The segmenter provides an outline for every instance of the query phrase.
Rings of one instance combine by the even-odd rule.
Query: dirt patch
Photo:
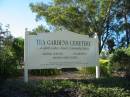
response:
[[[81,74],[77,72],[72,72],[68,71],[70,72],[63,72],[62,74],[53,76],[39,76],[29,75],[29,80],[49,80],[62,79],[79,79],[77,80],[82,79],[86,79],[95,78],[95,75],[89,75]],[[19,78],[19,79],[23,79],[23,76],[22,76],[20,77]]]

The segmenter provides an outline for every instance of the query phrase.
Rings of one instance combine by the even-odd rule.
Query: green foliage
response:
[[[113,30],[109,26],[111,22],[111,26],[113,25],[112,21],[114,16],[113,13],[113,11],[111,10],[115,1],[111,0],[93,0],[79,0],[81,1],[75,0],[54,0],[54,2],[53,3],[49,5],[42,3],[31,3],[30,5],[32,12],[36,13],[37,16],[35,17],[39,20],[42,20],[42,18],[46,19],[47,23],[57,28],[58,27],[64,28],[70,31],[82,34],[93,34],[93,32],[96,32],[99,37],[99,51],[100,53],[102,49],[107,40],[110,36],[111,35],[109,30]]]
[[[109,97],[107,96],[112,97],[129,97],[130,96],[128,92],[127,91],[126,93],[124,89],[116,88],[98,88],[97,91],[97,95],[99,95],[101,97]]]
[[[63,72],[59,69],[41,69],[37,70],[31,70],[31,74],[34,75],[35,75],[42,76],[40,75],[49,76],[58,75],[62,73]]]
[[[8,29],[9,25],[6,26],[6,30],[4,30],[4,29],[0,24],[0,78],[5,79],[8,77],[10,77],[18,75],[18,71],[17,67],[18,63],[16,58],[16,54],[17,54],[17,56],[22,53],[23,53],[23,48],[22,50],[18,49],[21,47],[20,46],[19,44],[16,40],[14,44],[14,42],[13,38],[9,30]],[[14,50],[14,49],[18,51],[16,52]],[[17,48],[16,46],[17,43]],[[15,44],[15,46],[13,45]]]
[[[14,38],[13,40],[12,47],[15,53],[14,54],[15,57],[18,65],[20,65],[24,58],[24,39],[19,37],[20,38]]]
[[[99,60],[100,68],[101,76],[106,77],[110,76],[111,74],[111,67],[109,63],[109,60],[107,59],[101,59]],[[94,67],[87,67],[85,68],[81,68],[79,72],[82,74],[84,74],[86,77],[87,75],[94,76],[96,73],[96,68]]]
[[[109,52],[104,50],[104,52],[103,50],[100,54],[100,58],[103,59],[108,59],[109,55]]]
[[[109,60],[107,59],[100,59],[99,61],[101,73],[102,76],[110,76],[111,74],[111,67],[109,63]]]
[[[95,70],[96,71],[95,67],[84,67],[86,68],[81,68],[79,72],[82,74],[85,74],[85,76],[90,75],[95,75],[96,74]]]
[[[121,64],[123,60],[121,59],[124,58],[128,55],[126,54],[125,53],[124,49],[117,49],[113,54],[113,56],[111,58],[111,63],[117,63]]]
[[[97,87],[101,87],[108,88],[112,87],[112,88],[116,87],[123,88],[126,90],[128,89],[129,91],[130,89],[129,85],[130,87],[130,83],[129,79],[125,78],[115,77],[102,77],[104,78],[94,79],[89,79],[84,81],[84,83],[91,84],[93,84]]]
[[[52,81],[51,81],[45,80],[47,81],[41,81],[40,83],[40,87],[43,87],[41,88],[48,90],[46,91],[51,91],[55,92],[61,89],[71,88],[75,88],[77,86],[74,82],[65,80],[61,81],[56,80]]]
[[[30,33],[36,35],[34,34],[41,33],[46,32],[46,33],[51,31],[49,30],[42,25],[38,25],[36,28],[31,31],[29,31]]]
[[[124,68],[126,64],[127,66],[130,62],[129,58],[130,60],[129,51],[129,47],[128,49],[124,48],[120,48],[122,49],[118,49],[115,51],[110,59],[110,61],[112,64],[116,63],[122,65],[124,65]]]
[[[110,59],[110,63],[112,64],[112,68],[114,72],[122,71],[126,72],[126,76],[129,76],[130,74],[129,69],[130,71],[130,59],[129,61],[130,57],[129,53],[130,49],[130,46],[129,48],[125,48],[117,49],[113,54]]]
[[[107,59],[100,59],[99,61],[101,65],[107,65],[109,62],[109,60]]]
[[[0,54],[0,76],[1,78],[5,78],[13,76],[16,76],[18,73],[16,61],[14,56],[14,52],[10,49],[12,48],[7,47],[9,48],[4,48]]]
[[[30,5],[32,12],[36,13],[36,16],[37,20],[41,20],[44,18],[48,24],[52,26],[57,28],[66,29],[77,33],[90,35],[94,33],[92,32],[96,32],[98,36],[99,42],[99,53],[100,53],[105,45],[107,45],[110,52],[111,54],[114,50],[114,46],[116,45],[119,46],[126,46],[127,44],[127,48],[130,41],[130,34],[129,36],[130,25],[129,21],[130,7],[129,0],[54,0],[51,4],[37,3],[31,3]],[[126,32],[123,37],[121,34],[125,32]],[[125,41],[121,41],[119,37],[120,37]],[[117,45],[115,41],[119,42],[117,43]]]
[[[110,78],[106,80],[104,79],[97,79],[92,80],[95,81],[96,84],[93,83],[95,82],[89,81],[91,80],[86,80],[86,82],[79,81],[61,80],[46,80],[34,82],[34,81],[28,83],[24,83],[20,81],[20,83],[18,80],[8,81],[4,82],[0,88],[0,96],[3,97],[19,97],[17,96],[24,97],[130,97],[130,90],[126,89],[125,86],[126,85],[121,85],[124,87],[119,87],[117,86],[121,84],[125,84],[130,85],[130,82],[125,79],[122,79],[121,83],[120,80],[121,79],[115,79],[111,78],[110,80]],[[118,83],[119,84],[114,84],[114,83]],[[105,86],[107,85],[108,87]],[[114,85],[113,87],[111,86]]]
[[[125,51],[125,52],[129,57],[130,55],[130,45]]]
[[[116,87],[112,88],[108,88],[98,87],[98,88],[93,85],[90,84],[88,88],[87,86],[86,89],[85,97],[129,97],[129,95],[128,91],[126,91],[123,89]]]
[[[118,32],[125,32],[125,36],[124,36],[126,43],[125,47],[126,46],[127,46],[127,48],[130,42],[129,29],[130,31],[130,24],[128,20],[129,20],[129,16],[128,16],[130,13],[130,5],[129,0],[117,0],[116,3],[117,1],[116,6],[116,11],[115,15],[117,20],[118,20],[119,25],[118,26]]]

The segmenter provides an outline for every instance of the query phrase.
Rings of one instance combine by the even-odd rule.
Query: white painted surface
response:
[[[26,34],[25,38],[25,64],[26,62],[25,68],[30,69],[55,68],[64,68],[79,67],[96,66],[98,63],[98,53],[97,38],[90,38],[86,35],[82,35],[71,32],[65,31],[63,32],[45,33],[41,33],[37,35],[32,35]],[[58,45],[56,42],[54,45],[50,44],[50,41],[58,41]],[[78,44],[75,44],[76,43]]]
[[[99,47],[98,42],[98,37],[96,32],[94,38],[97,39],[96,43],[95,43],[97,48],[96,49],[97,55],[96,53],[97,59],[99,59],[99,53],[98,55],[99,51],[99,48],[98,45]],[[97,61],[96,68],[96,78],[100,78],[100,68],[99,61]]]
[[[28,36],[29,34],[27,30],[25,32],[24,47],[24,82],[28,82],[28,66],[27,68],[28,64],[28,52],[27,54],[28,50],[28,45],[27,47],[28,43]]]

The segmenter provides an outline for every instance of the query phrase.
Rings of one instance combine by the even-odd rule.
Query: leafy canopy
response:
[[[112,5],[113,7],[114,0],[76,0],[54,0],[54,1],[52,4],[48,5],[41,2],[42,3],[35,3],[37,4],[31,3],[30,5],[32,12],[36,13],[37,14],[36,18],[37,20],[41,20],[44,18],[48,24],[53,26],[56,28],[66,29],[70,31],[82,34],[89,34],[90,36],[90,32],[92,34],[96,32],[98,34],[99,38],[99,47],[100,53],[105,43],[110,36],[110,27],[109,25],[113,18],[113,12],[111,11]]]

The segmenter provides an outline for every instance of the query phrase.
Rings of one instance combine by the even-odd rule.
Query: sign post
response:
[[[27,29],[25,29],[25,34],[24,47],[24,82],[28,82],[28,70],[27,66],[28,64],[27,62],[28,58],[28,52],[27,54],[28,48],[28,39],[29,31],[28,33]]]
[[[98,37],[96,32],[94,37],[97,41],[96,42],[97,47],[96,50],[97,55],[96,53],[97,57],[98,60],[99,58],[99,50],[98,46],[99,48],[98,43],[99,45],[98,41]],[[100,78],[100,71],[99,60],[96,65],[96,78]]]
[[[24,71],[24,82],[28,82],[28,69],[25,68]]]

